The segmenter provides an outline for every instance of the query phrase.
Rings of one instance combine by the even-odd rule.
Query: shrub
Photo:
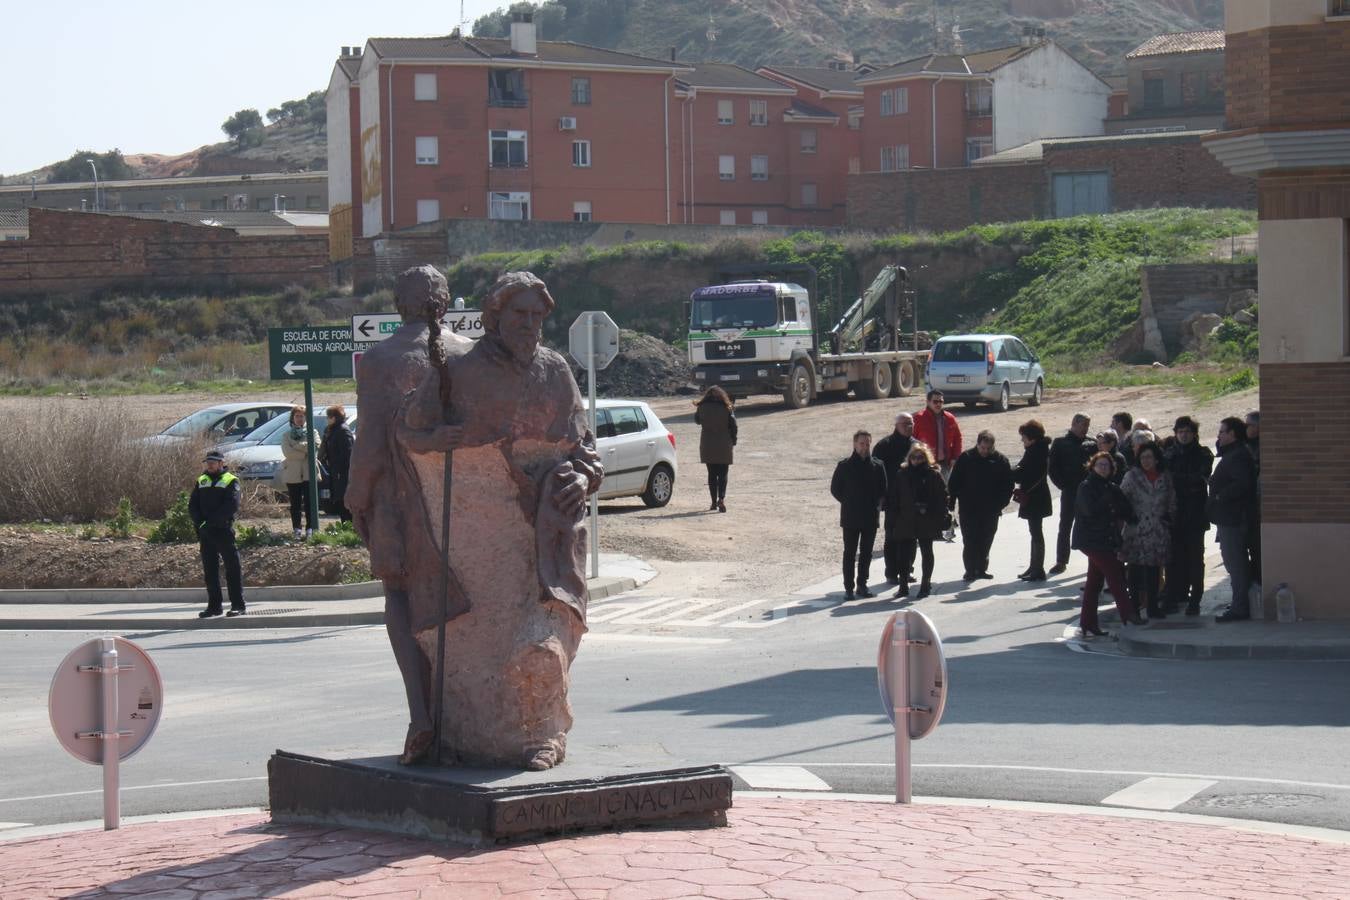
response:
[[[322,531],[315,532],[307,541],[312,545],[335,547],[360,547],[364,545],[351,522],[342,521],[328,524]]]
[[[257,526],[243,526],[238,529],[237,543],[238,547],[254,547],[273,546],[286,543],[286,539],[284,535],[272,532],[266,524]]]
[[[117,510],[113,517],[107,522],[107,528],[108,536],[117,539],[127,539],[131,537],[132,514],[131,502],[127,497],[123,497],[118,500]]]
[[[189,504],[190,500],[188,492],[184,491],[179,493],[173,504],[166,512],[163,519],[154,526],[148,536],[148,541],[152,543],[195,543],[198,539],[197,533],[189,514]]]

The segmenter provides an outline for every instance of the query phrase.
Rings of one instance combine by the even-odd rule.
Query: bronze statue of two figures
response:
[[[373,574],[385,583],[387,631],[406,687],[411,721],[400,762],[542,769],[561,763],[572,719],[568,699],[569,669],[585,627],[585,499],[599,489],[603,475],[577,385],[563,357],[540,345],[542,323],[555,304],[543,282],[528,272],[507,273],[494,284],[483,307],[484,336],[475,343],[448,333],[438,325],[448,300],[445,279],[431,266],[407,269],[397,279],[396,303],[404,322],[395,334],[366,353],[359,363],[357,392],[360,422],[346,503],[370,552]]]

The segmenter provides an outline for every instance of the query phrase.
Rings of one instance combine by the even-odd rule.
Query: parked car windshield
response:
[[[696,330],[731,328],[755,328],[772,326],[777,323],[777,299],[770,295],[703,298],[692,301],[691,327]]]
[[[192,414],[167,427],[161,434],[183,437],[191,437],[205,432],[208,427],[226,414],[226,410],[222,408],[209,408]]]
[[[939,341],[934,349],[933,362],[983,362],[985,358],[985,345],[983,341],[974,340]]]

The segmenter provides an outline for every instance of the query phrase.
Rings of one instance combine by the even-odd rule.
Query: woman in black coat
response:
[[[1117,555],[1122,543],[1122,525],[1134,518],[1128,501],[1122,491],[1111,480],[1114,474],[1114,461],[1109,453],[1100,450],[1090,460],[1088,473],[1076,495],[1072,547],[1084,553],[1088,560],[1088,571],[1080,608],[1080,627],[1085,635],[1101,636],[1105,633],[1098,626],[1097,602],[1104,581],[1111,590],[1122,624],[1143,624],[1131,601],[1125,582],[1125,570]]]
[[[900,549],[900,583],[894,598],[907,597],[909,592],[908,572],[912,572],[916,551],[921,552],[922,572],[918,598],[924,598],[931,594],[931,578],[934,567],[933,541],[941,536],[949,518],[946,485],[935,464],[931,450],[921,442],[915,442],[910,448],[907,458],[893,478],[887,480],[888,538],[896,540]]]
[[[1013,497],[1019,504],[1019,517],[1027,521],[1031,539],[1031,560],[1028,568],[1018,578],[1030,582],[1044,581],[1047,576],[1044,569],[1045,543],[1042,521],[1053,513],[1053,506],[1048,477],[1049,455],[1051,443],[1042,424],[1033,418],[1018,428],[1024,447],[1024,454],[1012,473],[1017,487]]]
[[[352,521],[352,517],[344,502],[349,479],[349,473],[354,437],[346,423],[347,415],[344,406],[337,405],[326,408],[327,422],[317,459],[327,468],[331,509],[337,512],[342,522]]]
[[[732,400],[720,386],[711,386],[695,404],[696,409],[694,421],[701,426],[699,450],[700,460],[707,468],[711,509],[726,513],[725,498],[730,467],[733,463],[733,449],[737,441],[738,430]]]

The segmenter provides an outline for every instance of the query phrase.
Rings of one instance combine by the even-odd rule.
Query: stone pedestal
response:
[[[542,772],[465,768],[399,767],[394,756],[344,760],[324,759],[277,750],[268,763],[270,810],[276,822],[338,825],[386,831],[418,837],[482,844],[573,831],[655,824],[726,825],[726,811],[732,804],[731,774],[719,765],[644,771],[640,766],[568,761],[560,767]]]

